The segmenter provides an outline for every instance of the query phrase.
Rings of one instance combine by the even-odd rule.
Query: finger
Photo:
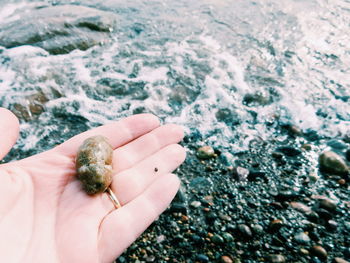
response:
[[[111,262],[116,258],[164,211],[174,197],[179,187],[179,179],[174,174],[168,174],[159,177],[153,183],[145,192],[134,200],[123,207],[114,211],[103,220],[100,229],[100,235],[99,250],[101,257],[101,262]]]
[[[184,160],[186,155],[185,150],[183,147],[177,144],[172,144],[162,149],[131,168],[124,171],[114,176],[112,183],[112,189],[118,198],[122,205],[126,204],[140,194],[155,180],[160,176],[171,172],[177,168]]]
[[[180,126],[172,124],[169,124],[159,127],[137,139],[115,150],[113,156],[114,171],[119,172],[126,169],[131,167],[135,164],[156,152],[167,145],[177,143],[182,140],[184,135],[183,128]]]
[[[0,108],[0,121],[1,119],[0,126],[0,161],[7,154],[15,143],[18,137],[19,133],[19,122],[17,117],[10,111],[4,108]]]
[[[123,119],[117,122],[110,123],[85,132],[73,137],[67,141],[56,148],[59,151],[61,151],[68,155],[72,156],[76,154],[78,148],[86,138],[96,135],[102,135],[106,137],[114,149],[129,142],[142,135],[151,131],[159,126],[159,121],[157,117],[151,114],[140,114],[138,115],[134,115]]]

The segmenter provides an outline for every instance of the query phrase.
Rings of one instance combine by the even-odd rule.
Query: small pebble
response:
[[[274,219],[276,220],[272,220],[270,223],[270,226],[271,230],[276,231],[278,231],[283,225],[283,221],[279,219]]]
[[[283,255],[277,254],[272,254],[270,255],[269,256],[269,262],[274,263],[282,263],[286,262],[285,257]]]
[[[225,242],[229,243],[233,241],[234,240],[233,236],[229,233],[225,232],[227,233],[225,233],[221,236],[224,238]]]
[[[216,244],[220,244],[224,243],[224,240],[220,235],[216,234],[211,237],[211,241]]]
[[[207,263],[205,262],[209,262],[209,259],[206,255],[202,254],[197,254],[195,258],[197,261]]]
[[[350,262],[346,260],[338,257],[335,257],[334,260],[335,263],[348,263]]]
[[[349,168],[341,156],[340,156],[334,152],[330,151],[327,151],[322,153],[319,157],[319,162],[320,168],[328,172],[338,174],[346,174],[349,172]]]
[[[326,260],[328,255],[326,250],[321,246],[315,245],[317,246],[313,246],[310,250],[310,253],[315,256],[322,260]]]
[[[197,157],[202,160],[207,159],[208,159],[212,158],[216,156],[214,149],[210,146],[204,146],[200,147],[197,151]]]
[[[301,248],[299,249],[301,250],[299,250],[301,254],[305,255],[309,255],[309,251],[307,249]]]
[[[193,201],[193,203],[192,201],[190,205],[195,208],[197,208],[201,206],[201,202],[197,201]]]
[[[224,263],[233,263],[232,259],[228,256],[222,256],[221,258],[221,262]]]
[[[249,170],[245,168],[238,166],[233,168],[233,175],[236,180],[241,181],[246,181],[248,177],[249,173]]]
[[[347,150],[345,155],[347,160],[350,161],[350,149]]]
[[[330,211],[335,211],[337,207],[337,206],[334,201],[331,200],[327,198],[328,199],[323,199],[319,201],[319,203],[320,207],[321,207]]]
[[[296,242],[300,243],[301,244],[305,244],[305,245],[309,243],[311,241],[309,236],[303,232],[296,234],[294,238]]]
[[[247,225],[241,224],[237,226],[237,229],[241,235],[245,238],[249,238],[252,237],[252,233],[250,228]]]
[[[297,210],[306,214],[310,214],[312,210],[311,209],[311,208],[304,204],[299,202],[290,202],[291,207],[295,209],[296,210]]]

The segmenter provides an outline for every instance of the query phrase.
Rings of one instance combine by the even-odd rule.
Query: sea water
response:
[[[19,18],[13,15],[16,11],[40,3],[56,5],[65,4],[83,5],[115,13],[118,18],[118,25],[111,35],[112,42],[90,48],[86,51],[76,50],[64,55],[52,55],[38,47],[24,46],[8,49],[0,46],[0,106],[11,109],[17,104],[27,106],[29,97],[39,93],[46,95],[43,112],[37,116],[31,116],[21,120],[21,134],[17,147],[21,157],[48,149],[72,136],[90,128],[141,112],[150,112],[160,117],[164,123],[175,123],[185,126],[187,135],[193,135],[201,143],[224,149],[233,153],[247,150],[251,141],[257,138],[264,140],[280,137],[279,130],[280,125],[294,125],[306,133],[314,133],[321,137],[336,138],[350,132],[350,0],[338,0],[281,1],[273,0],[205,0],[106,1],[98,0],[76,1],[61,0],[53,1],[2,1],[0,9],[0,24]]]

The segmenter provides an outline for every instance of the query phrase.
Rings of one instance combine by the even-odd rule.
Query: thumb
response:
[[[4,158],[5,156],[10,150],[15,143],[18,137],[19,131],[19,122],[17,117],[10,111],[4,108],[0,108],[0,160]]]

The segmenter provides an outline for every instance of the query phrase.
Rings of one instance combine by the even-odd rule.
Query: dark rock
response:
[[[268,260],[269,262],[274,263],[282,263],[286,262],[285,257],[283,255],[277,254],[271,254],[270,256],[269,254]]]
[[[267,181],[266,172],[253,170],[249,170],[248,179],[250,181],[255,181],[259,178],[264,179],[262,180]]]
[[[347,160],[350,161],[350,149],[347,150],[345,155]]]
[[[316,211],[320,218],[321,218],[327,221],[331,219],[332,219],[333,216],[332,213],[331,213],[327,210],[322,208],[318,208],[320,209],[316,209],[318,210]]]
[[[249,93],[244,96],[243,100],[243,104],[249,106],[264,106],[270,104],[272,101],[272,99],[269,94],[260,92],[255,92],[257,93]]]
[[[334,152],[330,151],[327,151],[322,153],[319,157],[319,163],[320,169],[331,173],[340,174],[346,174],[349,172],[349,168],[341,156],[340,156]]]
[[[263,233],[264,231],[263,227],[262,226],[258,224],[255,224],[251,226],[251,228],[256,235],[259,235]]]
[[[197,157],[200,159],[205,160],[203,159],[208,159],[212,158],[216,156],[214,149],[210,146],[204,146],[200,147],[197,151]]]
[[[319,206],[328,210],[329,211],[335,211],[337,207],[336,203],[333,201],[327,198],[328,199],[321,199],[319,202]]]
[[[317,246],[314,246],[310,249],[310,253],[315,256],[322,260],[326,260],[328,256],[327,251],[321,246],[315,245]]]
[[[187,214],[187,209],[186,205],[185,205],[181,203],[172,203],[170,207],[170,212],[180,212],[184,214]]]
[[[229,233],[223,233],[222,237],[224,238],[225,242],[229,243],[233,241],[234,240],[233,236]]]
[[[249,227],[249,226],[242,224],[241,224],[237,226],[238,233],[244,238],[248,238],[252,237],[252,233],[250,228]]]
[[[74,5],[64,5],[60,6],[47,6],[40,8],[35,8],[15,11],[13,15],[14,21],[1,25],[0,38],[0,45],[10,48],[25,45],[39,46],[52,54],[64,54],[76,49],[85,50],[109,39],[109,32],[115,27],[116,21],[116,17],[114,14],[87,7]],[[17,15],[20,18],[16,19]]]
[[[202,262],[204,263],[209,262],[209,259],[206,255],[202,254],[197,254],[195,258],[195,260],[200,261],[198,262]]]
[[[300,155],[302,152],[300,150],[295,148],[291,146],[280,146],[282,147],[278,147],[277,150],[278,151],[282,153],[287,156],[292,157],[294,157]]]
[[[274,219],[276,220],[272,220],[270,223],[270,225],[269,225],[271,230],[273,231],[277,231],[284,225],[283,221],[279,219]]]
[[[245,168],[238,166],[236,167],[234,167],[232,173],[233,171],[233,175],[236,180],[241,181],[246,181],[248,177],[249,173],[249,170]]]
[[[337,222],[333,220],[329,220],[327,223],[327,227],[332,230],[336,230],[338,226],[338,223]]]
[[[211,241],[216,244],[220,244],[224,243],[224,241],[223,237],[219,236],[221,235],[215,234],[211,237]]]

